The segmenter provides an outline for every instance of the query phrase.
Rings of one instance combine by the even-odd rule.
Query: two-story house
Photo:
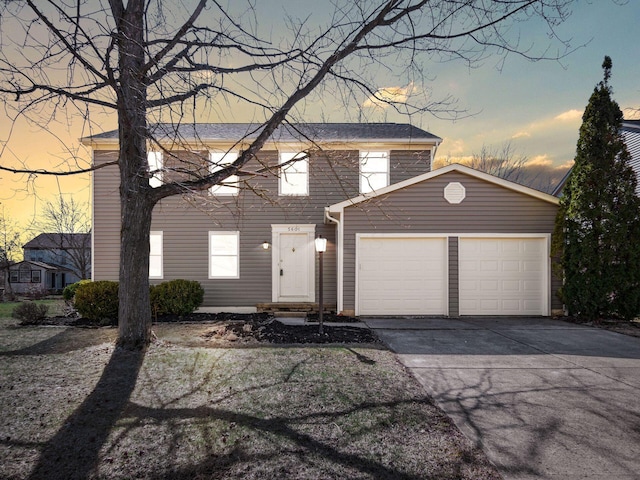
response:
[[[7,281],[11,283],[11,288],[14,293],[24,294],[38,292],[60,292],[65,286],[91,276],[91,233],[42,233],[23,245],[23,261],[13,264],[9,269]]]
[[[554,294],[559,285],[552,279],[549,256],[550,240],[557,208],[557,198],[456,164],[431,172],[432,160],[441,138],[405,123],[350,124],[301,124],[279,128],[265,147],[238,175],[206,192],[164,199],[154,208],[151,237],[150,280],[154,283],[177,278],[198,280],[205,289],[204,306],[227,310],[272,302],[284,304],[316,302],[318,291],[318,257],[314,249],[314,238],[323,236],[329,245],[324,256],[324,302],[341,313],[360,315],[549,315],[552,308],[562,308]],[[210,169],[223,168],[255,137],[249,124],[199,124],[180,127],[177,137],[158,138],[161,148],[149,153],[152,186],[179,177],[182,168],[203,168],[202,159],[208,160]],[[118,280],[120,216],[118,166],[107,166],[93,172],[93,279]],[[118,133],[114,131],[82,139],[92,147],[95,166],[118,160]]]

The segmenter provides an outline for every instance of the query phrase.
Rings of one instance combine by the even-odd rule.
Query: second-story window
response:
[[[368,193],[379,189],[389,185],[389,159],[388,152],[376,151],[360,151],[360,193]]]
[[[279,191],[280,195],[291,195],[306,196],[309,192],[309,187],[308,183],[309,178],[308,157],[306,153],[281,152],[279,157],[280,165],[284,165],[280,168],[279,177]]]
[[[213,173],[224,168],[237,160],[238,154],[235,152],[210,152],[210,172]],[[237,174],[228,177],[221,183],[210,188],[209,192],[213,195],[237,195],[239,190]]]
[[[148,162],[149,170],[152,176],[149,180],[150,186],[154,188],[158,187],[162,185],[163,177],[162,178],[163,159],[162,152],[158,151],[149,151],[147,154],[148,158]]]

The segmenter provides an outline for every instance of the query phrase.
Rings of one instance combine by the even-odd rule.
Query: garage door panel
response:
[[[446,238],[388,237],[372,238],[360,237],[358,244],[358,314],[363,315],[439,315],[446,314],[447,265],[446,260]]]
[[[547,271],[546,242],[544,238],[461,238],[459,242],[459,275],[460,315],[547,315],[548,293],[545,288]]]

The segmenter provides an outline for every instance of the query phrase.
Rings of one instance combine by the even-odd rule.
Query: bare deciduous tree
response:
[[[10,266],[15,262],[20,255],[21,249],[21,233],[15,221],[5,214],[4,208],[2,206],[0,220],[0,288],[4,289],[4,293],[9,299],[13,299],[13,292],[11,284],[11,279],[9,273]],[[0,300],[2,300],[3,295],[0,295]]]
[[[533,162],[526,156],[516,152],[511,142],[507,142],[498,148],[483,145],[479,153],[474,153],[470,157],[458,158],[448,156],[440,158],[434,163],[434,168],[439,168],[443,166],[455,163],[460,163],[483,172],[548,193],[551,193],[563,178],[570,168],[570,165],[555,166],[550,164]]]
[[[160,0],[109,0],[47,1],[23,0],[2,3],[0,14],[3,30],[11,21],[11,34],[3,34],[0,58],[0,89],[5,105],[14,106],[16,118],[26,116],[42,125],[76,111],[85,117],[87,134],[97,132],[88,115],[107,110],[118,113],[121,226],[119,344],[131,348],[149,343],[151,320],[148,277],[151,212],[160,199],[206,189],[237,173],[258,152],[279,125],[303,117],[307,103],[331,96],[344,104],[345,110],[368,99],[376,104],[385,103],[406,114],[422,112],[453,113],[450,99],[433,101],[427,88],[427,62],[458,60],[471,66],[493,54],[505,56],[513,52],[533,60],[545,57],[559,58],[569,46],[559,41],[560,53],[550,55],[546,45],[536,52],[531,44],[523,44],[515,26],[526,20],[544,21],[554,37],[554,27],[567,18],[572,0],[391,0],[369,1],[335,0],[328,15],[325,3],[318,4],[322,24],[285,17],[281,25],[270,25],[257,2],[186,1],[181,8],[171,8]],[[159,139],[180,145],[180,126],[215,113],[220,118],[229,118],[236,108],[250,109],[259,126],[255,137],[232,164],[220,169],[173,167],[181,173],[180,179],[151,186],[146,149],[161,148]],[[390,97],[375,80],[382,74],[424,86],[407,98]],[[34,172],[28,165],[3,168],[13,172]],[[175,125],[171,130],[156,131],[154,124]],[[273,32],[287,32],[278,39]]]

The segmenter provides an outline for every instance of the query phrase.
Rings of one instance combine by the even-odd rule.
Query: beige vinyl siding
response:
[[[92,174],[93,234],[93,241],[92,252],[93,258],[92,279],[97,280],[119,280],[120,225],[119,174],[119,168],[114,165],[95,170]],[[119,152],[115,150],[109,150],[94,151],[94,165],[98,166],[118,159]]]
[[[278,180],[277,176],[278,152],[272,149],[262,152],[242,170],[257,173],[252,176],[240,176],[240,182],[246,182],[251,188],[243,188],[238,196],[213,196],[203,192],[184,197],[171,197],[163,200],[154,209],[151,230],[163,231],[163,279],[151,283],[180,278],[200,281],[205,290],[204,306],[248,306],[272,301],[272,249],[264,250],[261,245],[265,241],[272,241],[271,224],[316,224],[315,234],[328,238],[328,247],[324,257],[325,284],[324,295],[326,304],[336,304],[336,273],[335,224],[324,225],[324,207],[359,194],[358,150],[312,151],[309,163],[309,196],[278,196]],[[118,185],[119,175],[117,167],[110,167],[94,172],[94,279],[118,280],[120,216]],[[240,231],[240,279],[208,279],[208,236],[210,231]],[[391,151],[391,161],[398,176],[404,161],[409,161],[410,176],[427,172],[430,162],[430,151],[425,152],[429,157],[423,160],[414,152],[399,152]],[[117,159],[118,151],[95,151],[94,158],[96,164]],[[204,151],[188,154],[189,160],[197,165],[206,155]],[[176,168],[175,158],[164,163],[167,168]],[[175,177],[175,173],[169,172],[165,178]]]
[[[355,310],[355,233],[409,233],[413,232],[439,234],[486,233],[506,234],[521,233],[534,233],[549,234],[553,231],[557,206],[521,193],[457,172],[451,172],[344,209],[344,310]],[[443,192],[448,182],[459,182],[466,188],[466,198],[461,204],[450,204],[444,199]],[[561,282],[554,278],[552,282],[552,308],[562,308],[556,294]],[[450,313],[459,307],[451,300],[457,298],[450,289]],[[450,277],[450,285],[456,280]]]
[[[459,251],[458,249],[459,241],[458,237],[451,236],[448,240],[448,268],[449,282],[448,286],[449,292],[448,296],[449,300],[449,316],[455,317],[459,316],[459,267],[458,269]]]
[[[402,150],[392,150],[390,153],[390,173],[389,171],[390,184],[394,184],[425,173],[431,171],[431,150],[416,151]]]

